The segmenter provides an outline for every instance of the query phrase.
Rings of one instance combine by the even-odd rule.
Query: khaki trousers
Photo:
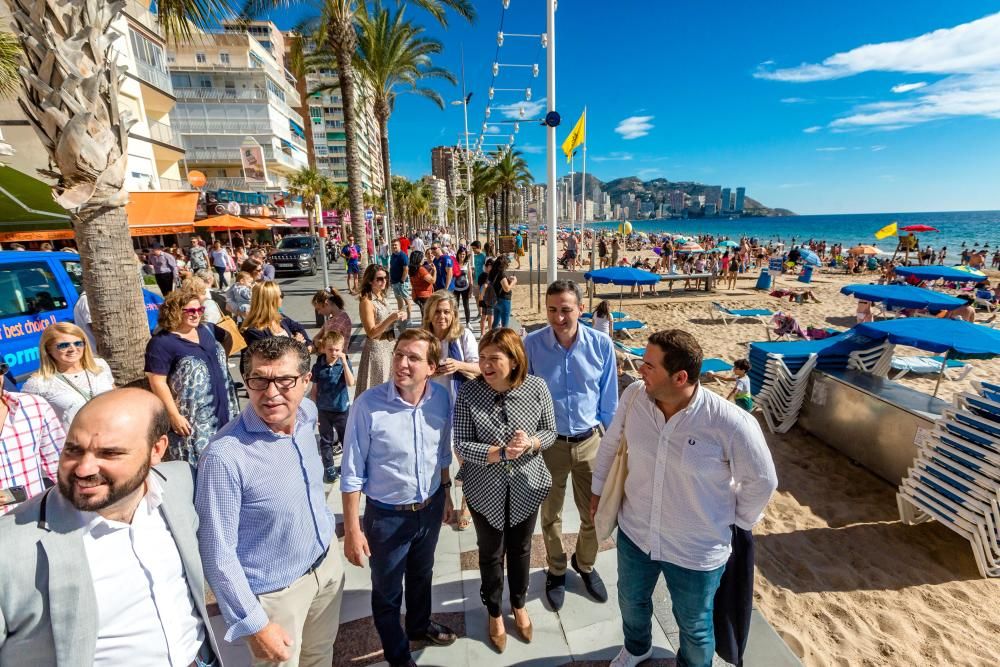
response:
[[[562,513],[568,477],[572,478],[573,495],[580,517],[580,527],[576,548],[577,564],[583,572],[592,571],[597,556],[598,546],[594,524],[590,516],[590,504],[593,463],[602,437],[596,432],[592,437],[578,443],[570,443],[558,438],[552,446],[541,453],[553,479],[552,487],[541,507],[541,520],[549,573],[557,576],[566,573],[568,561],[562,542]]]
[[[298,579],[287,588],[258,596],[259,600],[271,622],[277,623],[293,638],[290,660],[280,663],[261,661],[254,658],[253,663],[256,667],[279,665],[283,667],[328,667],[333,663],[334,645],[339,627],[341,600],[344,587],[345,575],[338,542],[334,540],[324,561],[317,570]]]

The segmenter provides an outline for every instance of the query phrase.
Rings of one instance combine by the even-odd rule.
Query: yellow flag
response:
[[[586,142],[585,129],[586,123],[585,119],[586,113],[585,109],[571,132],[562,145],[562,149],[567,157],[567,162],[570,162],[574,149]]]
[[[898,235],[898,226],[897,222],[893,222],[886,226],[875,232],[875,237],[880,240],[886,238],[890,236],[894,236]]]

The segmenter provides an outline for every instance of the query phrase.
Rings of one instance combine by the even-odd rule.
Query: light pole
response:
[[[547,208],[548,241],[547,256],[547,282],[552,284],[557,278],[557,253],[556,249],[557,225],[556,179],[557,164],[556,127],[547,125],[547,183],[548,187]],[[555,69],[555,22],[556,0],[546,0],[547,18],[547,72],[547,109],[550,114],[556,110]]]

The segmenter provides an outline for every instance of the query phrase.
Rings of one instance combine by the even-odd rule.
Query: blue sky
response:
[[[820,3],[767,0],[710,3],[652,0],[562,0],[557,13],[557,108],[565,119],[558,132],[560,144],[586,104],[588,108],[588,171],[605,181],[631,175],[747,187],[747,194],[771,206],[783,206],[801,213],[883,212],[1000,209],[1000,2],[882,1]],[[469,130],[481,131],[502,13],[505,34],[545,32],[543,0],[513,0],[504,12],[501,0],[475,0],[480,19],[472,27],[453,16],[445,30],[411,4],[406,13],[445,43],[445,53],[435,62],[459,74],[464,46],[467,88],[473,93]],[[430,171],[430,150],[435,145],[456,143],[463,129],[461,107],[452,105],[442,112],[426,99],[403,95],[389,124],[393,171],[414,179]],[[495,87],[533,89],[528,118],[545,100],[545,53],[537,39],[507,37],[500,51],[500,63],[540,64],[539,78],[532,78],[530,69],[502,68]],[[545,130],[534,123],[521,123],[515,146],[524,152],[537,182],[545,180]],[[496,92],[490,120],[504,117],[502,107],[525,99],[517,92]],[[283,29],[295,24],[298,12],[285,12],[277,21]],[[446,99],[459,99],[461,88],[439,87]],[[510,125],[491,128],[504,131],[495,140],[506,141]],[[569,172],[564,159],[559,159],[560,174]]]

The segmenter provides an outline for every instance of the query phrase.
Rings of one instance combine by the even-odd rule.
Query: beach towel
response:
[[[716,645],[715,652],[722,659],[739,667],[743,666],[743,655],[748,641],[753,603],[754,565],[754,545],[752,532],[731,524],[732,538],[732,552],[728,561],[714,599],[713,620]]]

